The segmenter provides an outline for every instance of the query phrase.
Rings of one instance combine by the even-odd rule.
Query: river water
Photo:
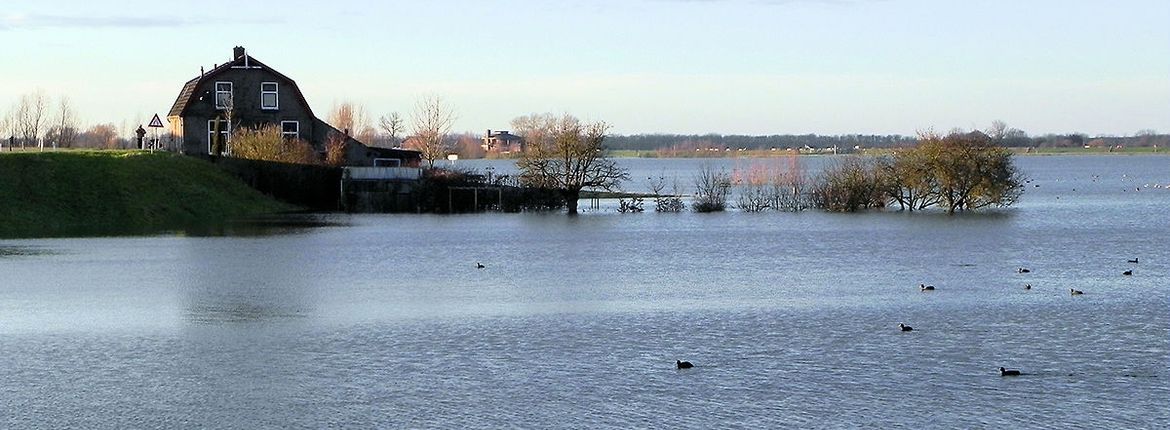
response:
[[[1165,428],[1170,425],[1170,202],[1170,156],[1018,157],[1017,162],[1031,181],[1021,203],[1011,208],[975,214],[877,212],[861,214],[795,213],[617,214],[609,203],[575,218],[552,214],[400,215],[319,215],[160,236],[0,240],[0,427],[13,428],[433,428]],[[633,177],[663,175],[688,179],[701,160],[627,160]],[[1000,377],[1000,366],[1021,369],[1022,377]],[[692,361],[695,369],[675,370],[675,359]],[[920,292],[920,282],[937,286],[934,292]],[[745,161],[719,161],[727,169]]]

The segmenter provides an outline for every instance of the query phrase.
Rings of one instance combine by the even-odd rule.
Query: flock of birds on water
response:
[[[1003,367],[999,367],[1000,376],[1020,376],[1024,374],[1019,369],[1010,369]],[[680,370],[694,368],[694,364],[689,361],[676,360],[676,368]],[[932,285],[920,284],[919,287],[921,292],[935,291],[936,287]],[[912,332],[914,328],[903,323],[898,323],[899,330],[903,332]],[[1017,273],[1024,274],[1031,273],[1030,269],[1021,267],[1017,269]],[[1070,295],[1084,295],[1083,291],[1070,288]],[[1133,276],[1133,270],[1127,270],[1121,273],[1125,276]],[[484,269],[486,266],[479,262],[476,262],[476,269]],[[1138,264],[1139,260],[1136,258],[1127,260],[1127,263]],[[1032,290],[1031,283],[1023,285],[1025,290]]]

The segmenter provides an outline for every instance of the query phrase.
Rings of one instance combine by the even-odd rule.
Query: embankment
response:
[[[0,153],[0,237],[80,236],[137,233],[218,223],[234,218],[293,210],[297,207],[275,200],[249,187],[238,179],[207,162],[168,153],[149,153],[138,151],[62,151],[58,152]]]

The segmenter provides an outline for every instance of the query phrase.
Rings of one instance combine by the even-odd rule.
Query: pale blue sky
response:
[[[244,45],[251,55],[295,79],[319,117],[336,102],[350,100],[364,105],[373,117],[395,111],[408,115],[419,96],[437,93],[458,110],[457,131],[505,128],[513,117],[534,112],[566,112],[611,123],[617,133],[723,133],[772,134],[914,133],[918,129],[982,128],[997,119],[1033,134],[1056,132],[1127,135],[1146,128],[1170,133],[1170,3],[1162,0],[1064,1],[773,0],[365,1],[197,1],[5,0],[0,12],[0,111],[7,110],[19,95],[40,88],[51,96],[69,94],[85,122],[146,122],[153,113],[165,114],[184,82],[206,67],[229,60],[232,46]]]

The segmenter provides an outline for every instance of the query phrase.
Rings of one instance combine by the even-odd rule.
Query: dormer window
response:
[[[232,93],[233,87],[232,82],[215,82],[215,103],[216,109],[231,109],[233,101]]]
[[[274,110],[278,109],[278,84],[275,82],[263,82],[261,85],[261,108],[267,110]]]

